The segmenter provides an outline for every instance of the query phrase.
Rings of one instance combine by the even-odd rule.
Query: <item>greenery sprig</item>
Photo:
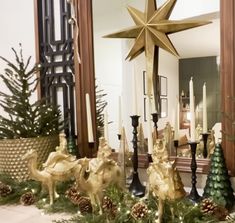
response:
[[[85,214],[79,214],[79,207],[71,202],[66,196],[65,193],[74,183],[73,181],[64,182],[57,185],[57,191],[61,196],[57,199],[56,199],[53,205],[49,206],[49,199],[47,194],[41,190],[41,183],[33,181],[19,182],[11,179],[4,175],[0,175],[0,181],[12,186],[12,193],[6,197],[0,197],[0,205],[9,204],[19,204],[21,195],[32,190],[34,192],[36,199],[36,206],[46,213],[56,213],[60,212],[69,213],[73,215],[71,218],[52,221],[55,223],[102,223],[100,222],[109,223],[155,223],[158,217],[158,202],[157,198],[153,196],[149,196],[148,199],[142,199],[134,197],[127,191],[121,190],[111,185],[105,192],[105,196],[108,196],[113,203],[113,205],[117,208],[114,216],[108,211],[104,211],[102,215],[96,212]],[[214,215],[206,214],[202,212],[200,204],[196,205],[191,202],[186,198],[184,199],[172,202],[166,201],[164,211],[163,223],[218,223],[219,221]],[[136,220],[132,214],[132,207],[139,202],[145,203],[148,209],[148,214],[141,219]],[[233,222],[234,216],[229,215],[228,222]],[[172,216],[171,207],[174,211]]]

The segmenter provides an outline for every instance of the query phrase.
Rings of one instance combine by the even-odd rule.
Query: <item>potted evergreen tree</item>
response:
[[[9,175],[14,179],[23,180],[28,179],[28,173],[26,161],[21,160],[21,156],[26,153],[27,150],[34,149],[38,151],[38,159],[41,164],[45,161],[49,154],[58,144],[58,134],[60,130],[60,118],[61,114],[57,106],[47,102],[47,99],[42,99],[32,102],[32,96],[36,91],[39,80],[36,74],[41,67],[37,64],[30,68],[31,56],[25,62],[23,57],[21,45],[19,54],[12,47],[15,57],[15,61],[11,62],[5,58],[0,56],[0,59],[4,61],[7,65],[4,71],[4,74],[0,74],[1,82],[7,87],[7,92],[0,92],[0,107],[5,111],[0,114],[0,171]]]

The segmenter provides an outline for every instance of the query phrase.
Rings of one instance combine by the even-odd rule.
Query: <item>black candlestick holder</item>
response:
[[[179,141],[180,140],[174,140],[174,143],[176,158],[178,154]]]
[[[152,154],[147,153],[149,154],[147,154],[148,162],[148,163],[152,163],[153,162],[152,158]]]
[[[153,113],[151,114],[152,116],[152,120],[154,123],[154,127],[157,132],[158,126],[157,127],[158,118],[158,113]]]
[[[196,157],[196,150],[198,142],[189,142],[189,143],[191,150],[191,157],[192,155],[191,164],[192,177],[191,180],[192,178],[191,184],[192,182],[192,187],[189,195],[188,198],[194,202],[197,203],[201,200],[201,196],[198,193],[196,186],[197,181],[196,178],[197,180],[196,172],[197,168]]]
[[[204,158],[207,158],[208,154],[207,146],[207,142],[209,134],[210,133],[202,133],[203,143],[204,144],[203,155]]]
[[[138,143],[137,132],[138,134],[137,128],[139,124],[139,120],[138,122],[140,116],[136,115],[132,116],[131,115],[133,130],[133,141],[132,139],[134,153],[133,154],[132,160],[133,166],[133,176],[132,181],[130,185],[129,190],[134,196],[139,197],[143,197],[145,194],[145,188],[141,183],[139,179],[138,172]]]
[[[89,153],[89,157],[92,158],[93,158],[93,154],[95,151],[94,150],[95,142],[88,142]]]
[[[156,140],[158,137],[158,128],[157,124],[158,120],[158,113],[154,113],[150,114],[152,115],[152,120],[154,124],[154,129],[156,136]],[[152,154],[148,154],[148,161],[149,163],[153,162],[152,158]]]

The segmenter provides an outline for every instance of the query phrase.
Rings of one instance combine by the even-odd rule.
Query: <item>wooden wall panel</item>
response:
[[[78,43],[81,60],[81,64],[78,64],[76,60],[75,61],[76,85],[77,109],[77,118],[78,140],[78,145],[81,156],[84,157],[84,156],[91,157],[94,152],[94,148],[96,147],[96,142],[92,145],[88,143],[87,121],[86,120],[85,94],[89,93],[90,97],[91,105],[92,120],[93,126],[94,139],[96,139],[96,117],[95,94],[95,81],[94,68],[93,45],[93,33],[92,10],[92,0],[75,0],[76,6],[76,12],[78,20],[79,30],[79,38]]]
[[[221,0],[220,5],[221,3],[221,67],[220,65],[221,73],[221,94],[222,124],[222,134],[223,132],[222,140],[222,144],[224,151],[225,158],[227,163],[227,167],[231,170],[231,174],[235,177],[235,133],[234,128],[235,114],[235,90],[234,86],[235,76],[235,65],[234,67],[235,59],[235,35],[234,31],[235,23],[235,4],[234,0]]]

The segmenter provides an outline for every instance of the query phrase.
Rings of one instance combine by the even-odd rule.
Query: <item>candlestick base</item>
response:
[[[196,186],[197,181],[196,178],[197,180],[196,171],[197,167],[196,158],[196,150],[198,142],[189,142],[189,143],[191,150],[191,154],[192,158],[191,163],[192,178],[191,184],[192,182],[192,188],[188,196],[188,200],[189,199],[195,203],[197,203],[201,200],[201,196],[198,194]]]
[[[203,155],[204,158],[207,158],[208,154],[207,145],[208,136],[211,134],[208,133],[202,133],[203,143],[204,144]]]
[[[138,133],[137,128],[139,123],[138,121],[140,116],[134,115],[135,116],[131,116],[133,129],[133,141],[132,139],[134,153],[133,154],[132,160],[133,164],[133,176],[132,181],[130,185],[129,190],[134,196],[139,197],[143,197],[145,193],[145,188],[141,183],[138,176],[138,140],[137,135]]]
[[[177,158],[179,144],[179,140],[174,140],[175,154]]]
[[[158,138],[158,128],[157,124],[158,120],[158,113],[153,113],[151,114],[152,116],[152,120],[154,124],[154,128],[155,140]]]
[[[138,172],[134,172],[133,174],[133,178],[129,188],[129,191],[136,197],[143,197],[145,194],[145,188],[141,183],[139,179]]]
[[[198,191],[194,188],[192,188],[188,196],[187,197],[188,199],[194,203],[199,203],[202,199],[202,198],[198,193]]]
[[[147,154],[148,159],[148,163],[152,163],[153,162],[152,158],[152,154]]]
[[[93,155],[95,142],[88,142],[89,152],[89,157],[92,158],[93,158]]]

